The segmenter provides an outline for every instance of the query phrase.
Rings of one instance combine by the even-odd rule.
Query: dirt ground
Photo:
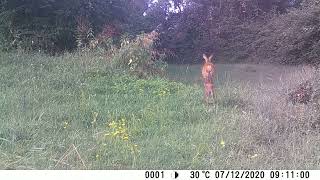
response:
[[[285,66],[281,65],[247,64],[216,64],[215,81],[217,85],[222,85],[229,81],[235,81],[241,83],[249,84],[253,86],[259,86],[277,87],[284,86],[292,88],[294,86],[311,78],[314,71],[312,67],[308,66]],[[197,83],[201,84],[201,72],[200,74],[201,65],[170,65],[169,68],[169,78],[175,80],[181,81],[189,84]]]
[[[287,100],[289,92],[299,84],[309,79],[311,79],[314,74],[314,69],[309,66],[291,66],[263,64],[216,64],[215,81],[215,86],[217,89],[230,86],[230,83],[239,85],[241,93],[239,93],[241,99],[245,101],[247,105],[249,104],[254,111],[266,117],[283,116],[287,117],[291,113],[299,109],[308,107],[289,107]],[[191,84],[198,84],[202,87],[201,72],[200,74],[201,65],[181,65],[179,66],[169,66],[169,78]],[[286,110],[287,115],[284,115],[284,107]]]
[[[218,76],[224,71],[230,74],[231,80],[239,81],[244,82],[248,82],[254,85],[279,86],[283,85],[284,81],[290,80],[289,85],[295,85],[308,79],[312,77],[313,71],[312,67],[308,66],[292,66],[270,65],[264,65],[242,64],[216,64],[217,72]]]

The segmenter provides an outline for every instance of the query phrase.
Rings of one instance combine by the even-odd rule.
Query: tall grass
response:
[[[299,130],[293,131],[295,126],[286,126],[292,123],[297,125],[297,121],[290,122],[290,119],[268,118],[256,109],[259,104],[254,90],[249,84],[230,82],[227,77],[216,90],[217,97],[211,105],[204,104],[202,88],[196,83],[186,84],[161,78],[140,79],[109,67],[108,62],[103,58],[89,54],[67,54],[57,57],[49,57],[38,54],[31,55],[6,53],[0,55],[0,169],[201,169],[278,168],[282,169],[295,168],[304,168],[315,169],[319,167],[319,140],[317,134]],[[301,129],[308,130],[308,126]]]

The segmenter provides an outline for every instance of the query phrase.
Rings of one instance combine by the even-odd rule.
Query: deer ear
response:
[[[210,62],[212,62],[213,54],[211,54],[209,58],[208,58]]]
[[[203,53],[203,57],[206,63],[207,61],[208,63],[208,58],[205,53],[204,55]]]

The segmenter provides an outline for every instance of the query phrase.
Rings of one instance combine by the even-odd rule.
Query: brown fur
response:
[[[214,94],[214,89],[213,91],[214,88],[213,83],[209,82],[205,82],[207,83],[204,83],[205,91],[205,96],[207,101],[210,96],[212,98]]]
[[[203,53],[203,57],[205,61],[205,62],[202,67],[202,78],[204,83],[205,93],[205,98],[208,103],[208,99],[210,97],[208,96],[213,97],[214,92],[213,87],[213,78],[214,70],[215,68],[213,62],[212,64],[212,59],[213,55],[212,54],[209,58],[204,54]]]

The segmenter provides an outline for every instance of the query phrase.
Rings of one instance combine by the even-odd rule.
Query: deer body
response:
[[[213,78],[214,70],[215,68],[213,62],[212,64],[212,59],[213,55],[212,55],[209,57],[208,57],[204,54],[203,53],[203,57],[205,61],[205,62],[202,67],[202,77],[204,85],[205,93],[205,99],[208,104],[209,97],[213,98],[212,97],[214,96],[214,92],[213,87],[214,89],[213,82]]]
[[[205,90],[205,97],[209,98],[207,97],[213,97],[213,83],[209,82],[205,82],[204,84]]]

